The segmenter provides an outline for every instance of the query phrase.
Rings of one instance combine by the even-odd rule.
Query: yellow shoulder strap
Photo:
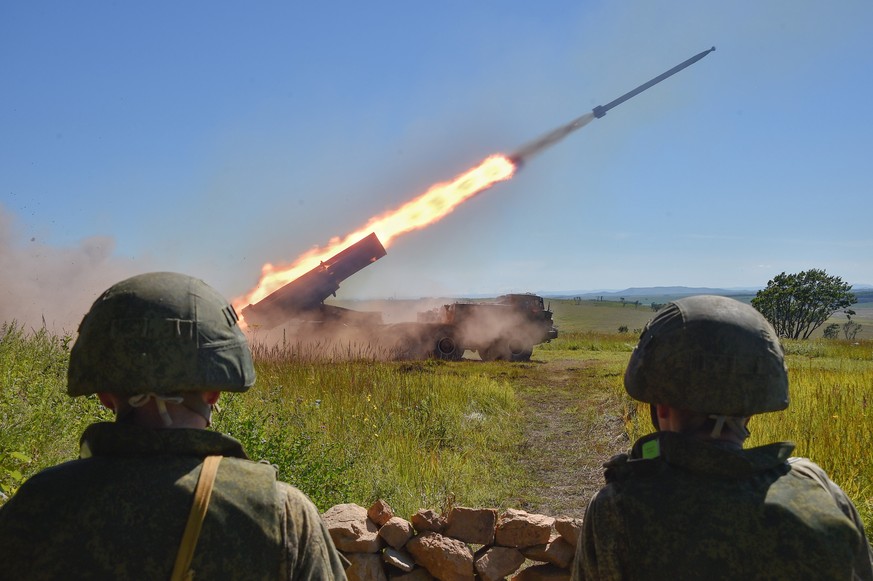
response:
[[[194,493],[194,498],[172,573],[171,581],[179,581],[192,580],[194,575],[190,567],[203,523],[208,507],[218,467],[223,456],[207,456],[202,467]]]

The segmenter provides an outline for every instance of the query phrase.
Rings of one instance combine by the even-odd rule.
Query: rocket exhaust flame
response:
[[[233,301],[235,307],[238,312],[247,305],[256,303],[274,291],[309,271],[323,261],[356,242],[371,232],[375,233],[386,249],[396,237],[411,231],[420,229],[438,221],[450,213],[461,203],[499,182],[511,178],[516,168],[515,163],[504,155],[492,155],[477,166],[458,176],[451,181],[434,185],[423,194],[396,209],[371,218],[365,225],[341,238],[332,238],[327,246],[310,250],[301,256],[290,266],[277,268],[267,262],[262,268],[262,276],[257,287],[247,295]]]
[[[608,111],[703,58],[716,48],[712,47],[683,62],[655,78],[603,106],[597,106],[591,111],[547,133],[508,156],[499,154],[490,156],[478,165],[448,182],[434,185],[423,194],[396,209],[371,218],[365,225],[341,238],[335,236],[325,247],[310,249],[289,266],[277,267],[268,263],[262,267],[262,276],[257,286],[246,295],[232,301],[238,313],[247,305],[257,303],[279,288],[296,279],[372,232],[376,235],[386,249],[395,238],[405,233],[425,227],[438,221],[453,211],[458,205],[499,182],[507,180],[530,158],[561,141],[571,133],[585,126],[594,119],[603,117]]]

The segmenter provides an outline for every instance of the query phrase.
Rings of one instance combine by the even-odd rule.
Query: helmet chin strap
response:
[[[705,423],[707,419],[715,420],[713,427],[710,433],[710,437],[714,439],[718,439],[722,437],[723,430],[726,428],[737,436],[744,440],[750,435],[750,431],[746,427],[748,416],[732,416],[721,414],[708,414],[705,418],[702,416],[698,417],[694,422],[687,426],[688,431],[694,431],[702,427]],[[651,421],[656,430],[660,430],[656,404],[650,404],[650,411]]]
[[[150,392],[143,394],[138,394],[128,398],[127,403],[133,408],[138,408],[147,405],[150,400],[154,400],[163,423],[166,427],[170,427],[173,422],[166,406],[167,402],[178,404],[182,404],[185,398],[180,395],[163,395]]]
[[[710,435],[713,438],[720,438],[724,427],[726,427],[737,435],[744,439],[751,435],[745,424],[749,417],[731,416],[714,414],[710,414],[707,418],[716,420]]]
[[[207,426],[211,425],[211,417],[214,406],[204,401],[200,392],[193,392],[170,394],[159,394],[152,392],[138,394],[130,397],[120,406],[116,413],[118,419],[125,417],[135,409],[146,405],[154,399],[158,412],[165,427],[173,426],[173,420],[167,407],[167,403],[181,405],[205,419]]]

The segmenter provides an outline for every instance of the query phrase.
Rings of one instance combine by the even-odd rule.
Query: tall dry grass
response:
[[[784,341],[789,371],[790,403],[788,410],[755,417],[750,424],[751,432],[750,445],[759,445],[770,441],[789,440],[796,443],[795,455],[808,457],[827,471],[831,478],[847,492],[860,512],[868,530],[873,529],[873,406],[873,341],[816,341]]]

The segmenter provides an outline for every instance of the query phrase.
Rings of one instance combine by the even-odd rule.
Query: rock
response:
[[[396,549],[402,548],[409,540],[413,535],[413,527],[411,523],[399,517],[392,517],[379,529],[378,534],[392,547]]]
[[[387,581],[381,559],[378,554],[362,553],[349,553],[345,555],[351,564],[346,570],[346,575],[349,581]]]
[[[412,556],[407,552],[388,547],[382,554],[382,560],[387,563],[405,572],[410,572],[414,569],[416,564]]]
[[[551,535],[554,518],[513,509],[509,509],[498,518],[495,534],[495,541],[497,545],[508,547],[527,547],[547,543]]]
[[[512,581],[570,581],[572,573],[568,570],[559,568],[550,564],[544,564],[530,567],[520,571],[518,575],[512,577]]]
[[[413,538],[407,543],[406,548],[418,563],[426,568],[433,576],[442,581],[473,581],[474,577],[473,568],[473,555],[469,548],[461,541],[449,538],[434,532],[426,532]]]
[[[428,509],[422,509],[412,516],[411,521],[416,531],[420,533],[427,532],[434,532],[442,534],[445,530],[446,522],[445,518],[441,516],[432,510]]]
[[[575,553],[575,546],[571,546],[562,536],[558,536],[545,545],[537,545],[521,549],[521,553],[524,557],[532,560],[550,563],[562,568],[568,568],[574,559]]]
[[[524,563],[525,558],[518,549],[506,547],[496,547],[488,547],[477,553],[476,558],[474,563],[475,569],[483,581],[499,581],[517,570]]]
[[[367,516],[376,524],[381,527],[393,517],[395,516],[392,507],[383,500],[379,499],[367,510]]]
[[[444,535],[469,543],[484,545],[492,544],[494,540],[497,513],[496,509],[478,509],[462,507],[455,507],[450,512],[447,519],[447,524]]]
[[[433,581],[434,578],[425,568],[419,567],[408,573],[395,574],[389,575],[389,581]]]
[[[383,541],[378,535],[378,529],[375,523],[368,519],[366,509],[358,505],[349,503],[337,505],[329,509],[321,516],[336,547],[341,551],[352,553],[378,553],[383,546]]]
[[[564,517],[560,517],[555,519],[554,525],[556,530],[574,549],[578,544],[578,540],[583,524],[583,519],[579,518]]]

